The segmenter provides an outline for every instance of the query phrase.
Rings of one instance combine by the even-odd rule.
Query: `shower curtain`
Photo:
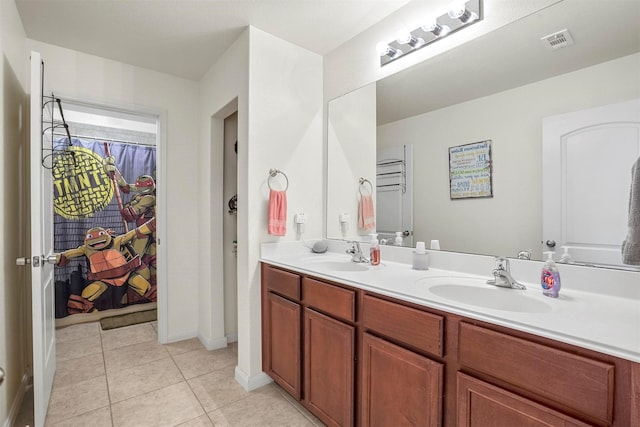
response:
[[[100,227],[113,230],[117,236],[125,233],[122,217],[116,198],[116,192],[120,190],[115,186],[102,167],[102,161],[106,156],[105,140],[96,139],[84,139],[72,138],[72,155],[66,156],[54,170],[54,249],[57,254],[83,245],[87,230],[94,227]],[[115,157],[117,168],[127,183],[133,184],[139,175],[151,175],[155,180],[156,160],[156,147],[115,142],[108,142],[111,155]],[[80,295],[87,283],[87,259],[83,256],[71,259],[67,266],[55,266],[56,294],[56,318],[67,316],[67,302],[70,295]],[[130,303],[125,296],[110,289],[94,301],[94,307],[99,310],[121,307]],[[60,138],[54,142],[57,147],[64,147],[68,145],[68,138]],[[124,204],[134,195],[121,194]],[[129,229],[135,228],[136,224],[130,223]],[[126,285],[122,291],[126,291]]]

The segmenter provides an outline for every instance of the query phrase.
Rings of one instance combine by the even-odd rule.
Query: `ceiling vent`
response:
[[[548,35],[541,38],[541,40],[549,49],[555,50],[569,46],[575,44],[571,36],[571,35],[567,29],[564,29],[557,32]]]

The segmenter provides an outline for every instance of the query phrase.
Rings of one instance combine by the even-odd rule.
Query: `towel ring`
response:
[[[286,185],[284,190],[281,191],[287,191],[289,185],[289,181],[287,175],[283,172],[279,170],[275,169],[270,169],[269,172],[268,185],[269,189],[273,190],[273,189],[271,185],[271,179],[275,177],[279,174],[280,174],[284,177],[286,181]]]
[[[362,178],[360,178],[359,181],[359,192],[361,196],[364,195],[363,190],[363,189],[366,183],[369,187],[369,191],[367,195],[372,195],[373,189],[373,187],[371,183],[368,179]]]

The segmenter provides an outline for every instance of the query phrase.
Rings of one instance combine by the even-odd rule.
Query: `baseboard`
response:
[[[199,334],[198,333],[198,338],[207,350],[214,350],[224,348],[228,346],[228,341],[226,337],[217,338],[213,339],[208,339]]]
[[[235,371],[235,380],[247,391],[252,391],[262,387],[269,384],[273,381],[266,373],[262,372],[249,378],[237,365]]]
[[[192,333],[185,333],[181,334],[175,334],[167,337],[167,341],[165,342],[161,342],[161,344],[167,344],[181,341],[188,340],[194,338],[200,338],[199,336]]]
[[[238,336],[237,332],[235,333],[230,333],[226,335],[227,341],[229,343],[233,343],[238,341]]]
[[[14,424],[19,413],[27,390],[30,384],[30,379],[29,375],[25,373],[22,377],[20,385],[15,398],[11,407],[8,413],[3,427],[12,427]]]

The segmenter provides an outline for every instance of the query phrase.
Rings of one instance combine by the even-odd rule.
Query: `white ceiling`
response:
[[[237,38],[246,27],[250,25],[321,55],[326,54],[410,1],[408,0],[15,0],[28,38],[193,80],[199,80],[215,61]]]

